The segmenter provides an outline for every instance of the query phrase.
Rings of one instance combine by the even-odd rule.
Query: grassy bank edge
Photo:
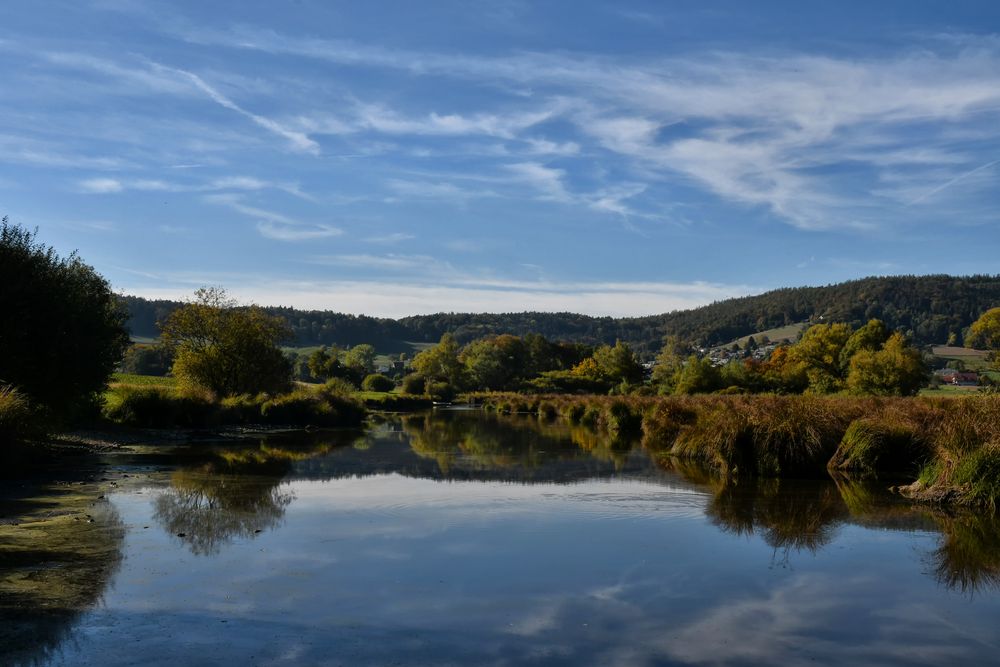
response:
[[[726,476],[811,477],[838,471],[909,481],[893,489],[912,500],[942,504],[959,504],[996,509],[1000,501],[1000,396],[972,396],[960,399],[924,397],[900,398],[833,396],[783,396],[779,395],[666,397],[545,395],[530,396],[508,393],[475,393],[464,396],[468,402],[502,413],[529,413],[545,419],[589,426],[615,437],[630,435],[640,437],[653,456],[701,461]]]

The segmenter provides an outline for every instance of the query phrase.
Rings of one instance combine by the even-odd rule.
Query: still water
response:
[[[697,469],[657,459],[638,443],[614,441],[586,430],[540,423],[536,419],[456,411],[380,419],[364,432],[268,437],[262,440],[180,446],[137,446],[90,463],[92,480],[63,477],[14,489],[0,506],[0,664],[61,665],[549,665],[799,664],[904,665],[1000,664],[1000,525],[988,517],[909,506],[878,490],[885,485],[855,480],[727,482]]]

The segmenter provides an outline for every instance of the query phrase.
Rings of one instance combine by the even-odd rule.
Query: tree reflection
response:
[[[818,484],[812,481],[763,478],[725,479],[705,510],[713,523],[724,530],[741,535],[761,534],[765,542],[776,549],[791,551],[807,550],[816,551],[831,541],[839,524],[849,517],[849,513],[843,500],[833,484]]]
[[[81,614],[99,603],[107,586],[121,564],[124,529],[119,515],[108,505],[93,506],[92,496],[72,495],[60,489],[47,489],[44,500],[19,502],[14,511],[19,517],[19,523],[0,526],[0,663],[7,665],[42,665],[51,660],[60,644],[70,637],[74,623]]]
[[[579,476],[580,470],[559,465],[572,462],[586,464],[612,463],[616,471],[624,467],[633,445],[630,441],[615,440],[586,428],[547,423],[531,417],[476,414],[471,416],[463,415],[416,415],[403,418],[401,423],[412,451],[424,458],[433,459],[444,477],[463,467],[481,471],[505,471],[503,477],[513,476],[523,481],[530,481],[545,467],[546,481],[560,481],[559,476]]]
[[[938,516],[942,538],[939,547],[932,553],[933,573],[938,582],[949,588],[970,594],[987,590],[1000,590],[1000,520],[994,515],[978,515],[970,513],[960,516]]]
[[[283,483],[295,462],[323,455],[343,443],[328,436],[314,441],[295,442],[278,438],[262,440],[256,447],[237,447],[216,453],[214,459],[201,465],[177,470],[171,476],[171,486],[154,500],[154,517],[166,531],[181,538],[195,555],[209,555],[218,553],[222,547],[240,538],[250,538],[279,524],[294,496]]]

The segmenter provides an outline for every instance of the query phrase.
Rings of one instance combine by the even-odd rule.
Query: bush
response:
[[[451,401],[454,397],[456,392],[448,382],[433,381],[426,383],[426,393],[438,401]]]
[[[426,388],[425,377],[417,373],[413,373],[404,377],[402,381],[402,389],[403,393],[415,395],[425,394]]]
[[[220,424],[221,415],[210,394],[193,392],[183,393],[173,389],[157,386],[139,386],[121,385],[112,390],[113,398],[104,409],[104,416],[114,422],[126,425],[145,428],[203,428]]]
[[[34,405],[59,416],[73,417],[81,407],[87,407],[103,388],[130,343],[126,326],[127,312],[104,278],[74,254],[62,259],[50,248],[36,242],[35,233],[11,224],[4,217],[0,224],[0,325],[0,377]]]
[[[364,407],[356,401],[324,392],[305,389],[300,389],[290,393],[278,396],[264,402],[260,409],[263,422],[274,425],[292,425],[330,427],[355,426],[361,423],[365,413]]]
[[[376,392],[391,392],[395,387],[394,381],[382,374],[370,374],[363,379],[362,386],[363,391]]]
[[[345,398],[351,396],[357,392],[357,388],[350,382],[344,378],[334,377],[326,381],[321,390],[325,395]]]

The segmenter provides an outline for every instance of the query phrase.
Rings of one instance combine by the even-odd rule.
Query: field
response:
[[[780,342],[784,340],[795,342],[802,331],[807,327],[807,323],[795,323],[781,327],[758,332],[752,335],[756,342],[760,343],[762,337],[766,336],[771,342]],[[734,343],[738,344],[740,348],[744,348],[751,336],[749,335],[731,342],[723,347],[729,347]]]

